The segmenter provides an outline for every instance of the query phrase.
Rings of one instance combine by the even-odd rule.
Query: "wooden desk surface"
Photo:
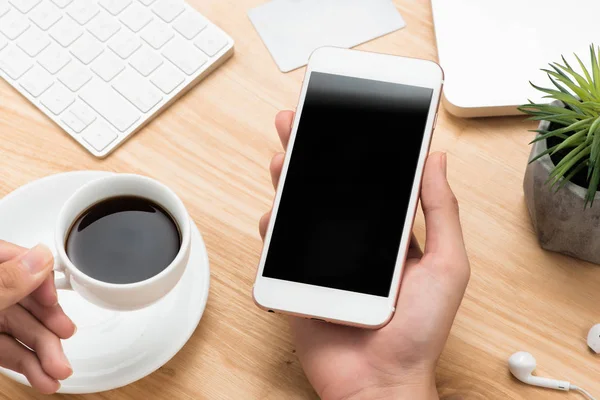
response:
[[[284,74],[279,72],[246,15],[246,11],[264,0],[191,0],[195,7],[231,34],[237,43],[234,57],[104,161],[93,158],[5,82],[0,80],[0,197],[39,177],[66,171],[91,169],[146,174],[167,183],[182,197],[204,237],[210,257],[212,277],[210,297],[204,317],[189,343],[166,365],[148,377],[122,389],[89,396],[53,396],[57,399],[316,399],[295,356],[285,319],[258,310],[251,300],[251,289],[261,245],[256,222],[271,204],[273,193],[267,168],[271,156],[281,148],[272,122],[277,110],[295,108],[304,70]],[[506,362],[512,351],[527,350],[537,358],[539,374],[573,382],[600,396],[600,361],[586,349],[586,331],[600,319],[597,296],[600,285],[600,271],[594,266],[539,249],[523,200],[522,180],[528,156],[531,125],[524,124],[521,117],[471,120],[458,119],[441,110],[432,150],[448,151],[449,178],[461,205],[461,215],[472,267],[472,278],[438,369],[437,379],[440,395],[446,399],[577,399],[577,394],[547,391],[520,384],[510,376]],[[394,0],[407,22],[407,28],[359,47],[368,50],[429,59],[437,59],[430,4],[424,0]],[[0,398],[14,400],[47,398],[0,376]],[[421,243],[425,235],[423,219],[419,214],[415,230]]]

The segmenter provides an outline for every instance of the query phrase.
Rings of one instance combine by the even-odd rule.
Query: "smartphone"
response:
[[[393,316],[418,201],[422,175],[435,124],[444,77],[439,65],[431,61],[336,48],[320,48],[312,54],[307,69],[268,228],[253,290],[254,302],[264,310],[348,325],[375,329],[385,326]]]

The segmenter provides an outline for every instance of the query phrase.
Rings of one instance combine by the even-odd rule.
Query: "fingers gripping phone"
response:
[[[253,294],[257,305],[266,310],[366,328],[379,328],[388,323],[393,315],[417,206],[422,174],[436,119],[443,78],[442,69],[435,62],[336,48],[322,48],[312,54],[305,77],[259,266]]]

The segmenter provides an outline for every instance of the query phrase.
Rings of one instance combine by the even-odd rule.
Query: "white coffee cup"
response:
[[[161,299],[175,287],[185,270],[190,255],[191,239],[190,218],[183,203],[173,191],[163,184],[144,176],[128,174],[117,174],[95,180],[83,186],[72,195],[63,206],[59,214],[55,229],[55,270],[65,275],[56,274],[55,282],[57,289],[74,290],[86,300],[100,307],[121,311],[131,311],[146,307]],[[65,243],[71,227],[78,217],[91,206],[103,200],[117,196],[136,196],[148,199],[163,207],[172,217],[180,229],[181,239],[181,247],[175,258],[166,268],[156,275],[140,282],[121,284],[104,282],[86,275],[73,264],[66,253]]]

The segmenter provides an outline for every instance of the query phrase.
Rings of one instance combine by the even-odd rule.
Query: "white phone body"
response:
[[[272,215],[268,228],[253,290],[254,301],[261,308],[267,311],[359,327],[376,329],[385,326],[391,319],[394,313],[407,251],[410,243],[413,223],[419,196],[422,175],[437,117],[437,112],[444,78],[442,69],[435,62],[360,51],[327,47],[315,50],[309,61],[298,104],[281,176],[274,201]],[[410,192],[406,217],[402,232],[388,297],[384,297],[266,277],[263,273],[284,188],[290,160],[294,152],[294,145],[311,76],[314,72],[379,81],[432,89],[432,93],[422,142],[420,147],[413,186]],[[291,253],[290,257],[299,256]]]

